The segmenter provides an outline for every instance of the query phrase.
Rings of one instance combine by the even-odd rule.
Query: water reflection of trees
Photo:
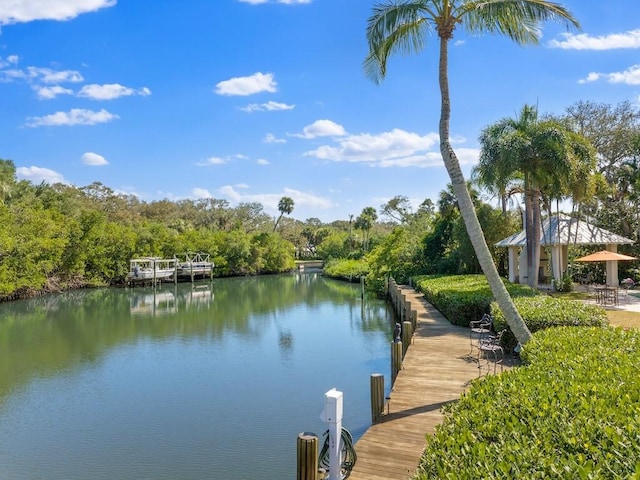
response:
[[[0,397],[36,375],[46,376],[64,369],[73,369],[87,363],[97,362],[110,349],[147,338],[161,341],[177,337],[223,341],[225,334],[260,337],[268,326],[287,310],[302,305],[310,309],[319,308],[325,301],[348,307],[350,324],[364,332],[388,329],[388,315],[380,312],[379,303],[362,301],[359,286],[328,279],[316,273],[221,279],[209,284],[167,284],[154,288],[80,290],[0,305]],[[280,347],[285,351],[293,347],[293,333],[282,331],[279,339]]]

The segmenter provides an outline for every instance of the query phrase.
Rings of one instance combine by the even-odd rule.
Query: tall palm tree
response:
[[[278,205],[278,209],[280,214],[274,225],[273,231],[275,232],[277,228],[279,222],[284,214],[290,215],[294,208],[294,199],[285,196],[280,199]]]
[[[534,288],[538,285],[540,254],[541,200],[546,199],[546,203],[550,205],[549,198],[557,199],[569,194],[571,189],[578,195],[578,179],[584,182],[595,167],[595,151],[585,138],[571,131],[558,121],[551,119],[539,120],[537,107],[525,105],[517,118],[504,118],[484,129],[480,136],[481,153],[477,169],[483,171],[485,180],[493,178],[498,186],[513,181],[521,181],[525,200],[525,229],[527,241],[527,283]]]
[[[463,27],[471,33],[489,32],[505,35],[520,44],[538,44],[540,37],[540,22],[548,20],[558,20],[579,29],[579,24],[566,8],[556,3],[543,0],[402,0],[389,2],[375,6],[369,19],[366,33],[370,51],[365,61],[365,70],[373,81],[378,82],[385,77],[388,58],[395,53],[418,53],[423,50],[427,33],[435,31],[439,39],[439,83],[441,95],[441,113],[439,125],[440,147],[442,156],[457,197],[465,225],[482,269],[494,295],[514,335],[523,345],[532,337],[500,278],[485,240],[471,200],[461,168],[450,142],[450,99],[448,75],[448,47],[456,27]]]
[[[375,208],[371,207],[365,207],[359,217],[357,217],[354,227],[357,229],[361,229],[363,233],[363,251],[366,252],[368,248],[369,236],[370,231],[377,220],[378,217]]]

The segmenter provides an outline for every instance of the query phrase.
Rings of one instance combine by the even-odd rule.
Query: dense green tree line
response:
[[[145,203],[133,196],[117,194],[107,187],[97,183],[81,188],[61,184],[49,185],[45,183],[38,185],[16,180],[14,162],[0,159],[0,294],[0,298],[9,299],[40,292],[87,285],[107,285],[121,282],[126,275],[131,257],[152,256],[167,258],[193,251],[209,253],[216,265],[215,274],[220,276],[283,272],[294,267],[295,245],[281,234],[273,233],[273,222],[259,204],[242,204],[232,209],[225,201],[213,200]]]

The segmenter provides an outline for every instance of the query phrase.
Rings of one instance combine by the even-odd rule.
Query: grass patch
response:
[[[627,311],[606,309],[606,314],[610,325],[613,326],[625,328],[640,328],[640,313],[631,311]],[[556,298],[560,298],[570,300],[587,300],[593,298],[591,293],[580,291],[575,291],[571,292],[553,292],[549,294]],[[640,291],[629,291],[628,295],[640,298]]]
[[[606,312],[610,325],[625,328],[640,328],[640,313],[636,312],[628,311],[611,310],[607,310]]]

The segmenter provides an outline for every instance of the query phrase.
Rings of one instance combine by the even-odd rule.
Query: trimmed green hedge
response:
[[[427,440],[427,445],[415,479],[474,479],[487,478],[568,479],[640,478],[640,339],[640,331],[615,328],[578,327],[556,327],[537,332],[522,350],[525,366],[474,381],[470,389],[460,400],[445,407],[445,420]]]
[[[436,275],[420,276],[414,279],[416,289],[424,294],[426,300],[439,310],[453,325],[468,326],[470,321],[480,319],[484,313],[490,313],[493,296],[485,277],[481,275],[458,275],[454,276]],[[531,296],[539,295],[538,291],[527,286],[504,281],[506,287],[512,297]]]
[[[508,327],[504,317],[493,297],[486,278],[482,275],[463,275],[461,276],[422,276],[415,279],[416,289],[424,293],[426,300],[433,305],[454,325],[469,326],[469,321],[480,319],[484,313],[491,313],[494,318],[494,331],[508,330],[503,339],[503,345],[508,351],[514,348],[517,342]],[[605,310],[599,306],[586,304],[582,302],[556,298],[542,293],[525,285],[513,284],[504,280],[505,285],[513,300],[520,314],[532,333],[553,326],[606,326],[608,322]]]
[[[555,326],[586,326],[603,327],[608,325],[608,319],[605,311],[602,307],[577,301],[556,298],[545,295],[533,297],[514,297],[513,301],[532,334],[537,331]],[[494,330],[499,331],[508,328],[505,317],[495,301],[491,303],[491,312],[494,319]],[[503,345],[509,350],[513,348],[517,342],[510,329],[503,338]]]

